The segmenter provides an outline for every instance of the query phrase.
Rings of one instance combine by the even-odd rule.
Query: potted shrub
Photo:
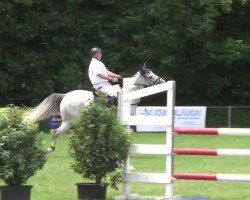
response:
[[[103,100],[99,101],[101,102],[93,103],[88,107],[84,109],[77,123],[76,128],[70,138],[69,152],[73,159],[72,168],[75,172],[81,174],[83,178],[87,179],[91,182],[77,184],[78,194],[78,199],[105,199],[107,185],[111,185],[115,189],[118,182],[121,181],[121,173],[117,172],[117,170],[126,159],[130,148],[130,140],[126,128],[117,117],[116,111],[116,107],[109,107],[105,106]],[[96,191],[97,189],[101,191]]]
[[[29,125],[22,120],[22,115],[19,108],[11,105],[2,113],[0,113],[0,177],[6,184],[0,186],[0,200],[29,200],[31,191],[31,185],[25,185],[28,178],[34,175],[37,171],[43,167],[46,161],[46,155],[47,153],[40,140],[37,136],[38,136],[38,128],[33,125]]]

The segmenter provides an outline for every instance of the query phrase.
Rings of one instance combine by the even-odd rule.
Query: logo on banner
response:
[[[176,106],[174,110],[174,117],[175,127],[198,127],[203,128],[205,127],[206,115],[206,107],[202,107],[198,106],[194,107],[182,106]],[[144,107],[137,107],[136,111],[136,115],[143,116],[167,116],[167,108],[165,107],[150,106],[146,106]],[[167,126],[157,125],[152,126],[150,125],[145,126],[143,125],[138,125],[137,127],[137,131],[166,131]]]

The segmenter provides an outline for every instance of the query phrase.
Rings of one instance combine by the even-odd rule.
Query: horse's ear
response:
[[[146,67],[146,62],[143,63],[145,64],[141,67],[139,67],[140,70],[144,70]]]

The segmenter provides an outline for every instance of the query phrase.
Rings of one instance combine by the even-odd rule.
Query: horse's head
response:
[[[141,67],[139,71],[136,73],[134,81],[134,85],[146,86],[150,86],[166,82],[162,79],[162,78],[153,73],[146,65],[146,63],[144,63],[143,67]]]

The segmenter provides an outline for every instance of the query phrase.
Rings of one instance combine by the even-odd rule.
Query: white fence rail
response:
[[[175,98],[175,81],[168,81],[168,82],[130,92],[126,92],[126,84],[124,84],[124,89],[120,92],[119,97],[119,116],[121,120],[129,126],[132,125],[167,125],[166,138],[166,144],[164,145],[137,144],[131,146],[130,154],[160,154],[166,155],[166,169],[165,173],[131,173],[129,168],[130,164],[130,158],[128,158],[124,167],[123,192],[126,197],[131,196],[130,192],[129,183],[136,182],[158,183],[162,183],[166,184],[165,197],[171,199],[173,198],[173,183],[172,179],[173,167],[172,147],[173,141],[174,108]],[[131,116],[130,111],[131,109],[130,100],[132,100],[151,95],[156,94],[162,92],[166,92],[167,100],[166,105],[168,116]]]

